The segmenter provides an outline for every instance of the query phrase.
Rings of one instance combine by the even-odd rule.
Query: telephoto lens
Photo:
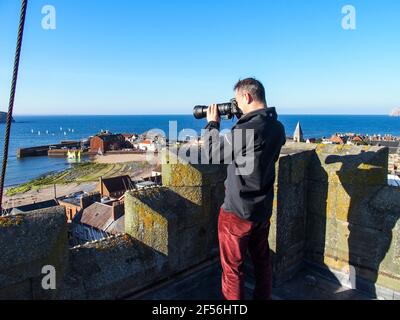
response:
[[[218,112],[219,110],[219,115],[228,119],[232,119],[235,115],[239,120],[242,115],[242,111],[239,108],[235,99],[233,99],[228,103],[217,104]],[[203,119],[207,117],[208,106],[204,106],[198,105],[200,106],[195,106],[193,112],[195,118],[198,119]]]

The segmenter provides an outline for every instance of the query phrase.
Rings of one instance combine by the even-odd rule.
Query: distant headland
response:
[[[6,123],[7,119],[7,112],[1,112],[0,110],[0,124],[5,123]],[[13,120],[12,118],[12,122],[15,122],[14,118]]]
[[[400,107],[395,109],[390,113],[390,116],[395,117],[400,117]]]

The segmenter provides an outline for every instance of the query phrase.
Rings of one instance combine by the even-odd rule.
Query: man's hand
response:
[[[207,113],[207,120],[210,124],[210,122],[215,122],[220,123],[221,120],[219,114],[218,108],[216,104],[212,104],[214,105],[209,106]]]

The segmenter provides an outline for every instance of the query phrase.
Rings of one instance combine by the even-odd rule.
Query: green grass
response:
[[[105,164],[86,162],[87,163],[73,164],[72,168],[59,173],[49,174],[20,185],[14,188],[7,189],[6,195],[10,197],[14,196],[18,194],[22,194],[32,190],[38,190],[57,184],[55,185],[74,183],[96,182],[102,177],[104,178],[122,175],[131,175],[137,170],[142,169],[148,165],[148,163],[144,162],[121,163],[117,164]]]

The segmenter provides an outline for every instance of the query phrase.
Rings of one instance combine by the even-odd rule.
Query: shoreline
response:
[[[92,161],[96,163],[107,164],[116,164],[134,162],[148,162],[146,153],[121,153],[119,154],[106,154],[102,156],[97,155]],[[160,162],[160,157],[159,155],[155,155],[153,159],[159,164]]]
[[[94,164],[102,164],[109,165],[116,164],[141,163],[147,162],[146,154],[139,154],[107,154],[102,156],[98,155],[87,158],[90,159],[85,161],[74,163],[69,163],[72,165],[76,164],[80,165],[89,163]],[[36,180],[63,173],[72,169],[70,168],[64,168],[64,169],[49,171],[45,173],[41,174],[34,178],[20,183],[5,185],[4,190],[6,191],[10,189],[13,189]],[[155,160],[157,161],[157,164],[160,164],[160,157],[155,156]],[[148,166],[151,166],[150,162]]]

